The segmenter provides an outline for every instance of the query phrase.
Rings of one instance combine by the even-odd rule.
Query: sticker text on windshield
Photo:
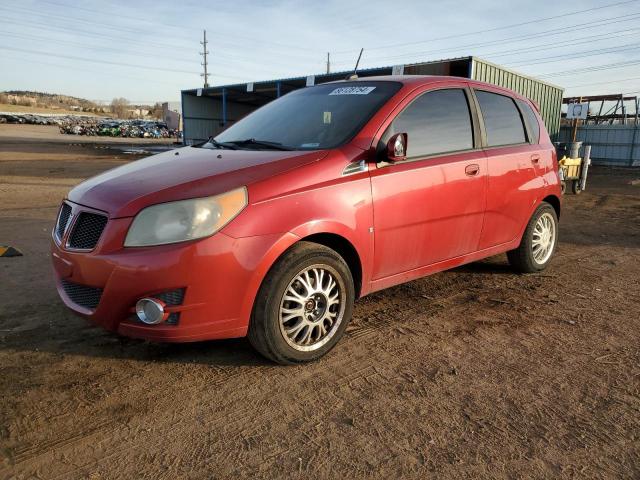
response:
[[[334,89],[329,95],[366,95],[373,91],[377,87],[369,86],[364,87],[356,86],[352,86],[348,87],[342,87]]]

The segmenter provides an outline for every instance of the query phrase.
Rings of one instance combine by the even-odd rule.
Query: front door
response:
[[[485,153],[480,149],[470,109],[470,94],[463,88],[446,88],[419,94],[393,120],[381,138],[381,146],[395,133],[408,133],[407,160],[393,164],[381,163],[371,171],[371,178],[374,209],[374,224],[375,246],[373,276],[375,280],[408,271],[476,251],[482,229],[486,195],[486,179],[487,167]]]

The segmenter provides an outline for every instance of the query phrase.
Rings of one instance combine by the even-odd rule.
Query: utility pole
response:
[[[330,54],[331,53],[327,52],[326,70],[326,73],[329,74],[330,72]]]
[[[208,68],[207,56],[209,53],[207,47],[206,30],[204,30],[203,41],[199,42],[203,45],[203,52],[200,52],[201,55],[203,55],[203,63],[201,64],[204,68],[204,73],[200,75],[204,78],[204,88],[209,88],[208,77],[209,77]]]

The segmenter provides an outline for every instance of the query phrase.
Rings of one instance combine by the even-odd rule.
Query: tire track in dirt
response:
[[[250,439],[273,417],[272,411],[267,408],[263,408],[266,404],[264,397],[276,395],[285,385],[286,377],[275,378],[280,381],[272,384],[272,389],[256,396],[243,396],[246,407],[240,410],[232,408],[231,404],[221,409],[230,413],[205,422],[206,425],[222,432],[236,431],[231,440],[236,441],[240,439],[246,445],[251,443]],[[453,292],[442,298],[443,292],[438,292],[437,306],[426,312],[418,308],[403,309],[400,318],[393,321],[384,321],[384,312],[376,318],[376,322],[365,326],[349,337],[356,339],[367,336],[386,337],[389,330],[397,328],[399,323],[405,324],[414,319],[414,315],[418,314],[422,318],[429,317],[444,310],[466,305],[469,296],[469,292]],[[336,371],[331,368],[322,372],[329,372],[324,379],[317,371],[309,372],[300,381],[313,376],[320,385],[333,379],[338,390],[342,388],[354,389],[360,384],[374,385],[376,377],[380,377],[380,371],[375,369],[370,365],[361,366],[362,359],[355,359],[340,366],[342,371]],[[210,377],[214,379],[210,384],[212,388],[219,388],[230,383],[236,390],[251,373],[259,375],[264,368],[245,369],[236,367],[232,369],[217,367],[213,367]],[[74,437],[49,444],[34,445],[28,450],[17,452],[17,464],[27,460],[29,451],[46,450],[44,454],[53,449],[61,450],[71,445],[84,434],[80,433]],[[208,453],[204,447],[193,452],[195,464],[202,461]],[[276,449],[270,452],[262,452],[269,458],[284,454],[287,450]],[[85,430],[86,437],[101,433],[99,428]],[[129,395],[143,390],[142,386],[129,391]],[[451,290],[455,284],[443,287]],[[334,379],[336,373],[340,375],[346,371],[347,373]],[[304,396],[297,401],[305,401]],[[234,399],[235,403],[241,399]],[[261,414],[254,413],[261,410]]]
[[[35,442],[35,443],[15,448],[12,453],[12,459],[14,466],[26,462],[48,454],[54,450],[58,450],[70,447],[74,444],[80,441],[86,441],[87,438],[102,432],[109,431],[113,424],[111,421],[102,421],[93,425],[85,426],[79,431],[70,436],[48,440]]]

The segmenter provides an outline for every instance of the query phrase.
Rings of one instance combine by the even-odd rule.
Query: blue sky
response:
[[[121,95],[133,102],[177,101],[181,89],[198,87],[202,83],[199,51],[203,28],[207,30],[210,55],[210,84],[226,84],[320,73],[325,70],[326,52],[331,52],[332,71],[353,68],[360,47],[365,47],[361,67],[390,65],[470,55],[476,55],[525,74],[539,76],[566,89],[566,95],[640,92],[640,0],[622,2],[613,0],[562,2],[548,0],[507,2],[495,0],[426,2],[362,0],[342,1],[243,0],[198,2],[191,0],[177,2],[108,0],[77,2],[66,0],[1,0],[0,5],[0,90],[12,89],[46,91],[106,101]]]

